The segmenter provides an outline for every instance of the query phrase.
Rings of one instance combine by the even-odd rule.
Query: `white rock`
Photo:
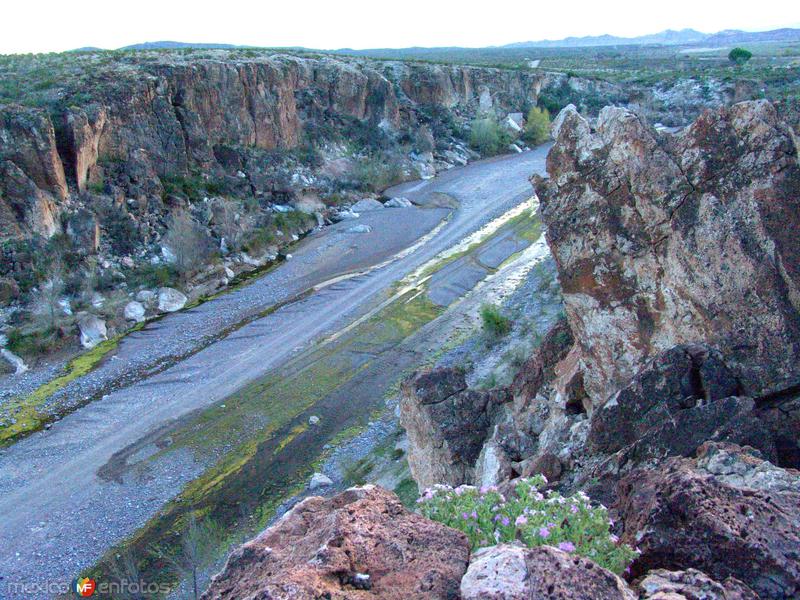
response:
[[[91,297],[91,303],[94,308],[100,308],[105,304],[105,299],[99,292],[94,292]]]
[[[139,301],[132,301],[127,303],[124,309],[124,318],[129,321],[142,322],[144,321],[145,313],[145,308]]]
[[[280,213],[287,213],[292,212],[295,210],[293,206],[287,205],[275,205],[271,208],[276,211]]]
[[[82,346],[88,349],[93,348],[103,341],[107,340],[107,329],[105,321],[94,315],[90,314],[86,314],[79,320],[78,324],[80,332],[80,341]]]
[[[187,301],[187,297],[179,291],[173,288],[164,287],[158,290],[158,310],[164,312],[174,312],[183,308]]]
[[[0,347],[5,347],[8,343],[8,339],[6,335],[7,334],[0,334]]]
[[[71,316],[73,313],[71,307],[69,298],[62,298],[58,300],[58,304],[61,308],[63,313],[68,316]]]
[[[166,246],[161,246],[161,253],[164,261],[168,263],[174,263],[177,261],[177,257],[173,251],[173,250]]]
[[[136,295],[136,300],[143,303],[151,303],[155,299],[156,295],[155,291],[149,290],[140,290]]]
[[[405,197],[396,197],[392,198],[383,205],[388,208],[405,208],[412,207],[413,203]]]
[[[332,218],[336,221],[353,220],[359,218],[359,213],[354,212],[351,210],[344,211],[340,211]]]
[[[122,264],[126,267],[128,268],[132,268],[135,264],[133,259],[129,256],[126,256],[121,259]]]
[[[0,349],[0,353],[15,369],[15,374],[20,375],[24,373],[28,370],[28,367],[21,358],[6,348]]]
[[[522,149],[516,144],[510,144],[508,147],[509,151],[517,153],[522,153]]]
[[[236,276],[234,272],[229,266],[225,266],[224,269],[225,274],[228,279],[232,279]]]
[[[369,233],[372,231],[372,227],[368,225],[363,224],[359,224],[349,227],[346,231],[346,233],[356,234]]]
[[[375,210],[379,210],[385,207],[381,202],[374,199],[368,198],[360,200],[353,205],[350,210],[357,213]]]
[[[435,167],[432,164],[423,162],[416,162],[415,167],[418,173],[420,178],[426,180],[435,177],[436,173]]]
[[[313,415],[309,417],[308,423],[311,425],[315,425],[319,424],[320,420],[319,416]]]
[[[333,483],[331,479],[325,475],[316,471],[312,476],[308,487],[311,491],[322,487],[326,487],[332,485]]]

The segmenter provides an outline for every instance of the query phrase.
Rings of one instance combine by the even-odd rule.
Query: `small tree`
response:
[[[154,548],[154,554],[171,565],[175,573],[191,586],[191,596],[194,600],[198,599],[201,592],[200,581],[202,570],[213,560],[216,545],[223,536],[219,527],[213,520],[200,524],[193,513],[191,514],[181,540],[181,544],[176,554],[161,547]]]
[[[752,58],[752,53],[748,50],[741,48],[737,47],[732,49],[728,55],[728,59],[733,63],[738,66],[740,66],[744,64]]]
[[[182,277],[186,278],[192,274],[209,260],[214,251],[214,243],[204,228],[190,217],[184,210],[173,215],[166,235],[164,240],[167,246],[175,256],[175,266]]]
[[[482,154],[487,156],[497,154],[500,150],[503,144],[505,136],[497,122],[493,118],[488,117],[473,120],[470,133],[470,144],[478,150]]]
[[[65,287],[64,269],[60,259],[56,258],[50,266],[45,280],[40,283],[38,291],[34,297],[33,306],[35,318],[38,327],[49,332],[55,327],[63,310],[60,303]]]
[[[546,108],[532,107],[528,114],[523,137],[528,143],[536,145],[542,144],[550,138],[550,113]]]
[[[422,125],[417,131],[414,138],[414,149],[419,153],[433,152],[435,148],[435,140],[430,128],[426,125]]]

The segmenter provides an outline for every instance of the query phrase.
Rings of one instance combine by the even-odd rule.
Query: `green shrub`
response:
[[[736,47],[731,50],[728,55],[729,61],[737,65],[742,65],[749,61],[752,57],[752,53],[749,51],[743,48]]]
[[[544,143],[550,138],[550,114],[547,108],[532,107],[528,113],[523,137],[529,144],[538,145]]]
[[[471,486],[461,486],[454,489],[448,486],[439,486],[426,490],[417,502],[422,514],[428,518],[459,530],[466,534],[473,549],[519,540],[529,547],[548,545],[589,558],[599,565],[616,573],[622,573],[639,553],[626,544],[619,544],[618,539],[610,531],[611,522],[604,506],[592,506],[589,498],[581,492],[568,498],[552,491],[542,495],[541,490],[546,484],[546,480],[541,474],[532,478],[520,479],[516,486],[516,497],[507,499],[493,487],[484,487],[479,490]]]
[[[494,338],[498,338],[507,334],[511,329],[511,322],[508,318],[501,314],[499,309],[496,305],[484,304],[480,310],[480,314],[482,321],[484,331]]]
[[[179,278],[178,272],[174,265],[168,264],[143,264],[127,274],[127,280],[129,287],[134,288],[143,287],[147,288],[164,287],[171,287],[175,285]]]
[[[397,162],[382,156],[374,155],[366,158],[362,159],[354,166],[352,174],[359,189],[374,192],[379,192],[403,180],[403,171],[401,167]]]
[[[472,123],[470,133],[470,144],[482,154],[488,156],[498,154],[510,141],[510,137],[500,126],[495,119],[487,117],[474,120]]]

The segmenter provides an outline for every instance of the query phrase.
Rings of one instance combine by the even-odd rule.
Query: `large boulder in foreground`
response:
[[[632,112],[611,106],[602,109],[595,129],[570,106],[564,109],[554,123],[555,144],[546,159],[550,179],[534,178],[548,241],[557,264],[567,315],[583,361],[584,385],[596,408],[626,383],[646,360],[675,345],[701,340],[720,350],[740,376],[743,396],[757,397],[794,384],[800,372],[800,181],[797,145],[775,106],[767,101],[754,101],[704,113],[691,126],[676,134],[660,134]]]
[[[203,596],[203,600],[240,600],[246,598],[361,600],[441,600],[458,598],[459,583],[467,568],[470,544],[462,533],[426,519],[405,509],[395,495],[381,488],[369,485],[350,489],[332,498],[310,497],[301,502],[271,527],[233,553],[222,572],[216,576]]]
[[[717,582],[701,572],[694,569],[689,569],[685,571],[670,571],[662,569],[649,572],[638,584],[640,596],[643,600],[758,600],[758,595],[740,581],[734,578],[728,578],[722,582]]]
[[[623,524],[622,541],[639,547],[642,553],[632,566],[633,576],[640,575],[652,569],[699,569],[717,581],[733,577],[750,587],[762,598],[797,598],[800,591],[800,472],[777,467],[762,459],[757,451],[730,444],[709,442],[699,449],[697,459],[674,458],[667,460],[659,469],[645,468],[632,473],[620,482],[618,504],[615,508]]]
[[[461,600],[633,600],[637,597],[619,577],[589,560],[560,550],[550,546],[527,548],[513,544],[503,544],[479,550],[473,554],[468,570],[461,582]]]

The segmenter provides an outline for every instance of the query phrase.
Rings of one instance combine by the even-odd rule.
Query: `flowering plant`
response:
[[[507,500],[495,487],[460,486],[455,489],[449,486],[438,485],[425,491],[417,501],[420,511],[424,516],[464,532],[467,536],[473,549],[518,540],[530,547],[548,544],[567,552],[579,554],[616,573],[621,573],[639,553],[626,544],[620,544],[616,536],[610,532],[611,521],[604,506],[592,506],[589,497],[582,492],[566,498],[553,491],[543,494],[541,490],[547,482],[543,475],[538,475],[531,478],[521,479],[516,486],[516,497]]]

